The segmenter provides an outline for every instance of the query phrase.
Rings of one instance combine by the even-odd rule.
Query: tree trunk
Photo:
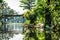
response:
[[[45,32],[45,40],[51,40],[51,30],[50,32],[51,24],[51,12],[50,14],[49,10],[50,12],[49,7],[47,7],[45,10],[46,13],[45,18],[45,24],[44,28]],[[48,6],[50,5],[50,0],[47,1]],[[48,27],[49,28],[46,27],[47,25]]]

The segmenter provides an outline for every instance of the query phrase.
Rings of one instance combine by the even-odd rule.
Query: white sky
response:
[[[24,8],[19,7],[20,3],[19,1],[21,0],[3,0],[8,3],[8,5],[11,9],[16,10],[16,13],[17,11],[20,15],[24,13],[23,12],[27,11],[22,9]]]

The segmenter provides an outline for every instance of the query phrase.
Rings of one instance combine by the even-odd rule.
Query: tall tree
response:
[[[47,0],[47,7],[45,9],[46,15],[45,13],[45,40],[49,40],[47,39],[51,40],[51,34],[50,30],[51,26],[51,20],[52,22],[51,18],[51,14],[49,9],[50,1],[51,0]],[[47,27],[46,26],[48,26],[48,33],[46,33],[47,30],[46,29]]]
[[[36,5],[32,5],[35,3],[35,0],[22,0],[20,1],[21,3],[20,7],[24,7],[24,9],[28,9],[31,10],[33,6],[34,7]]]
[[[31,9],[34,11],[30,11],[32,10],[26,12],[25,14],[24,12],[25,19],[26,17],[28,21],[26,22],[29,24],[35,24],[34,27],[36,24],[43,23],[44,25],[43,29],[44,27],[44,32],[42,33],[38,33],[36,34],[38,34],[37,37],[38,39],[36,40],[49,40],[47,39],[52,40],[58,40],[60,36],[55,34],[59,34],[60,33],[59,31],[60,29],[59,28],[59,24],[60,20],[59,22],[60,18],[58,14],[60,13],[59,10],[60,12],[60,6],[59,2],[60,4],[59,0],[36,0],[36,5],[34,9]],[[46,37],[42,37],[41,36],[41,34],[43,35],[42,36],[44,36]],[[46,35],[42,34],[45,32],[45,34]],[[52,36],[53,34],[53,38]],[[32,15],[32,13],[33,13],[33,14]],[[57,19],[58,19],[58,20],[57,21]],[[29,27],[30,27],[30,26],[29,25]],[[41,31],[41,30],[40,29],[40,31]],[[36,30],[36,32],[37,32],[37,31]],[[28,33],[28,35],[29,35],[29,34]],[[40,35],[40,36],[39,37],[39,35]],[[33,39],[32,38],[32,40],[33,40]]]
[[[26,38],[25,36],[24,40],[38,40],[38,39],[36,35],[34,24],[34,23],[36,19],[35,16],[36,18],[36,16],[32,10],[32,6],[33,7],[35,6],[33,5],[35,1],[36,0],[22,0],[21,3],[24,3],[20,6],[23,7],[25,8],[23,9],[28,9],[28,11],[23,14],[24,16],[27,20],[26,19],[27,27],[26,25],[27,29],[26,32],[25,31]],[[27,32],[28,31],[29,29],[29,32]],[[27,22],[28,22],[28,23],[27,24]]]

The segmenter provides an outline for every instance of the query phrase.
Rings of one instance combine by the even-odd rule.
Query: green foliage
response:
[[[2,16],[2,3],[0,3],[0,16]]]
[[[36,20],[35,16],[36,18],[36,14],[33,13],[35,12],[28,10],[26,13],[25,11],[23,16],[28,20],[30,20],[30,23],[34,23],[35,19]]]
[[[34,5],[33,5],[35,1],[36,0],[20,0],[21,4],[20,7],[23,7],[23,9],[27,9],[31,10],[33,6],[34,8]]]
[[[59,37],[60,30],[59,32],[60,28],[60,1],[58,0],[49,0],[51,1],[47,0],[36,0],[35,6],[36,4],[36,6],[30,10],[29,8],[29,10],[25,12],[23,16],[27,19],[26,24],[34,24],[34,28],[38,23],[44,24],[43,28],[41,28],[45,31],[43,32],[39,32],[39,30],[37,30],[37,28],[33,31],[37,31],[34,33],[36,33],[36,37],[39,38],[36,40],[49,40],[47,39],[52,40],[58,40],[60,36]],[[28,38],[25,39],[28,40],[29,36]],[[35,40],[33,39],[31,39],[31,40]],[[26,2],[28,2],[27,0]],[[24,2],[24,4],[25,4],[25,3]],[[40,27],[41,27],[41,26],[40,25]],[[40,31],[41,31],[41,30],[40,29]],[[28,31],[28,33],[29,33],[29,32]],[[26,33],[26,35],[27,35],[27,34]],[[59,35],[56,35],[57,34]],[[53,36],[52,37],[52,35],[53,35]],[[48,37],[47,38],[47,36],[48,36]],[[29,39],[29,40],[30,40],[30,39]]]
[[[31,15],[34,15],[34,12],[29,10],[26,11],[26,13],[25,11],[23,16],[29,20]]]
[[[1,23],[2,13],[2,3],[0,3],[0,29],[2,26],[2,21]]]
[[[0,22],[0,28],[2,26],[2,22]]]

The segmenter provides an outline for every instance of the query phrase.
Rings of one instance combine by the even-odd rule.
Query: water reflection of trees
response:
[[[23,32],[23,26],[25,19],[24,20],[23,16],[18,17],[20,16],[16,17],[10,17],[4,18],[3,16],[2,20],[3,24],[0,31],[1,31],[0,35],[1,33],[0,37],[1,36],[0,38],[2,39],[6,39],[7,40],[12,37],[14,37],[12,36],[16,33],[17,35],[18,32],[21,33]]]
[[[16,30],[17,31],[20,33],[24,32],[23,31],[23,27],[22,24],[24,23],[25,19],[24,20],[23,16],[18,15],[18,13],[12,9],[9,8],[7,3],[1,3],[0,10],[0,15],[1,13],[0,18],[0,40],[5,40],[3,39],[8,40],[10,39],[8,38],[14,37],[12,36],[16,33],[17,34]],[[15,25],[15,30],[14,28]],[[21,31],[19,31],[19,30],[20,30]],[[14,34],[14,32],[15,32],[15,33]]]

